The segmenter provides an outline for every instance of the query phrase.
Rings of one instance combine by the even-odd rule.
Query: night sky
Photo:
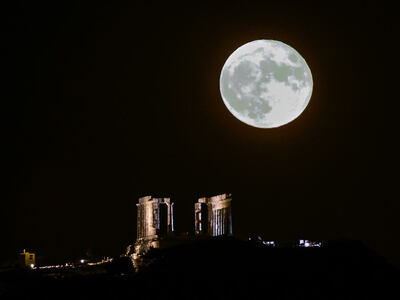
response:
[[[137,1],[128,5],[115,2],[74,3],[70,1],[14,1],[1,9],[2,107],[4,125],[3,154],[4,187],[1,199],[1,257],[11,257],[24,248],[35,250],[40,255],[61,259],[83,255],[88,248],[106,255],[119,255],[136,237],[136,204],[138,197],[149,195],[172,198],[175,203],[176,232],[191,232],[194,226],[193,204],[198,197],[230,192],[233,196],[233,232],[240,237],[258,234],[269,240],[288,241],[303,238],[314,240],[348,238],[360,240],[395,264],[400,265],[398,173],[398,150],[394,145],[398,138],[399,80],[398,17],[394,8],[374,1],[322,1],[318,4],[307,1],[257,1],[189,1],[180,3],[147,1]],[[275,39],[291,45],[305,58],[312,72],[314,83],[313,95],[307,108],[295,121],[275,129],[258,129],[239,122],[225,107],[219,92],[220,71],[227,57],[239,46],[255,39]]]

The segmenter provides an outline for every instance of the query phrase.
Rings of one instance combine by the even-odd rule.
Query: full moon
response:
[[[312,74],[305,60],[296,50],[282,42],[274,40],[255,40],[241,46],[230,55],[223,66],[220,77],[220,92],[225,105],[236,118],[249,125],[260,128],[272,128],[282,126],[296,119],[305,109],[311,97],[313,86]]]

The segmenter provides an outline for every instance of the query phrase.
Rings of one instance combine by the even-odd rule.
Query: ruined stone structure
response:
[[[173,204],[170,200],[170,198],[152,198],[151,196],[139,198],[139,202],[137,205],[137,237],[135,245],[135,254],[140,255],[152,248],[159,248],[160,244],[160,239],[167,236],[170,233],[174,231],[173,216]]]
[[[231,204],[232,199],[230,194],[223,194],[215,196],[208,198],[204,197],[199,199],[197,203],[195,203],[195,233],[200,234],[212,236],[232,236],[232,227]]]
[[[169,198],[153,198],[150,196],[140,198],[137,207],[137,238],[135,244],[127,246],[126,256],[130,256],[134,262],[144,254],[151,248],[161,248],[166,247],[183,242],[182,237],[169,235],[174,232],[173,211],[173,204]],[[208,198],[204,197],[199,199],[195,206],[195,231],[196,235],[212,236],[232,236],[231,194],[222,194]],[[190,237],[185,236],[185,240],[190,240]]]

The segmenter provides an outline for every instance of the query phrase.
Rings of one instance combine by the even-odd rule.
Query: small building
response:
[[[322,246],[322,242],[306,240],[300,239],[298,242],[297,247],[306,248],[320,247]]]
[[[31,252],[28,252],[24,249],[22,253],[20,253],[22,261],[22,264],[26,267],[34,267],[36,263],[36,257],[35,253]]]

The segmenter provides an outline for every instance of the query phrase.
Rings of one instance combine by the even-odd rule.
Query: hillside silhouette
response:
[[[115,259],[113,263],[107,265],[102,272],[83,273],[78,270],[68,274],[62,274],[57,278],[49,277],[33,272],[11,275],[6,278],[1,278],[4,299],[12,298],[25,299],[37,298],[45,299],[213,299],[390,299],[397,293],[396,285],[399,281],[399,272],[381,257],[364,246],[361,242],[348,240],[327,242],[323,248],[298,248],[288,247],[270,248],[255,242],[242,241],[231,238],[193,241],[163,249],[151,249],[144,258],[137,273],[129,265],[129,259],[123,258]]]

